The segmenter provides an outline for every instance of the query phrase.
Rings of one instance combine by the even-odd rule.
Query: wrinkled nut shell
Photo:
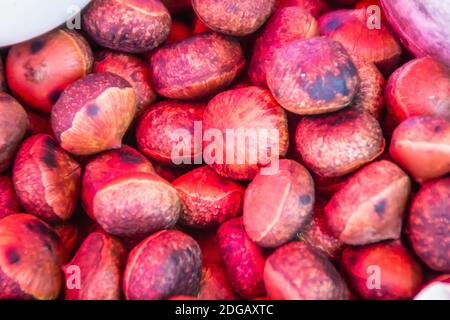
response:
[[[245,59],[241,48],[238,42],[232,38],[213,33],[202,33],[191,37],[182,41],[159,48],[153,54],[151,58],[150,73],[153,85],[156,91],[162,96],[173,99],[197,99],[210,96],[219,92],[228,86],[239,74],[245,66]]]
[[[135,116],[137,103],[137,98],[134,90],[126,80],[111,73],[96,73],[87,76],[72,83],[62,94],[52,111],[52,126],[56,137],[61,146],[69,152],[78,155],[88,155],[111,149],[121,148],[122,138]]]
[[[158,0],[96,0],[91,3],[82,16],[83,22],[83,29],[101,46],[120,51],[134,53],[141,53],[155,48],[165,41],[170,31],[171,21],[170,14],[162,3]]]
[[[257,175],[250,184],[245,192],[243,219],[246,232],[253,241],[260,246],[265,247],[277,247],[292,239],[311,219],[315,199],[314,182],[310,174],[303,166],[292,160],[280,160],[277,172],[272,175]]]
[[[403,246],[399,240],[389,242],[384,242],[367,246],[355,247],[347,247],[344,251],[341,261],[342,267],[346,274],[350,284],[363,298],[374,300],[392,300],[409,299],[413,298],[420,289],[423,281],[423,276],[421,266],[410,252]]]
[[[414,199],[410,211],[408,218],[408,235],[415,253],[432,269],[443,272],[450,272],[450,237],[450,178],[444,178],[424,185]]]
[[[260,28],[270,16],[275,6],[275,0],[241,0],[237,2],[233,0],[223,0],[219,1],[213,0],[192,0],[192,6],[198,17],[210,28],[221,33],[237,36],[243,36],[251,34]]]
[[[310,39],[292,41],[278,50],[267,66],[267,83],[273,95],[284,108],[296,114],[306,115],[327,113],[347,107],[352,101],[359,89],[360,79],[356,68],[352,60],[340,43],[336,42],[325,37],[315,37]]]
[[[196,296],[199,290],[202,270],[202,257],[200,248],[196,242],[190,237],[180,231],[170,230],[165,230],[150,236],[133,249],[129,256],[124,276],[124,283],[123,285],[125,296],[128,300],[149,300],[166,299],[172,297],[181,295],[190,296]]]
[[[14,186],[21,204],[27,212],[34,214],[46,221],[51,222],[59,222],[68,220],[72,215],[76,208],[80,189],[81,171],[80,165],[74,160],[61,148],[51,136],[43,134],[39,134],[27,139],[21,146],[16,157],[13,170],[13,178]]]
[[[28,123],[27,114],[21,105],[12,97],[6,93],[0,92],[0,173],[2,173],[9,169],[14,160],[14,156],[18,147],[26,132]]]
[[[245,188],[232,180],[223,177],[207,166],[201,168],[195,169],[180,177],[172,183],[175,188],[176,188],[183,203],[183,207],[179,222],[185,226],[193,228],[210,228],[219,226],[225,221],[235,217],[242,211]]]
[[[63,285],[63,276],[61,270],[61,266],[64,255],[61,242],[56,233],[45,223],[32,215],[24,214],[14,214],[0,220],[0,299],[52,300],[58,297]]]
[[[389,151],[392,158],[404,168],[417,182],[422,183],[443,176],[450,173],[450,120],[429,116],[419,116],[410,118],[401,123],[395,130],[392,137]]]
[[[194,135],[195,130],[199,130],[201,135],[201,123],[205,106],[203,103],[198,103],[171,101],[164,101],[156,104],[146,111],[139,121],[136,132],[136,138],[140,150],[149,157],[163,164],[170,166],[185,164],[192,164],[197,159],[202,159],[201,144],[195,146]],[[197,127],[194,125],[197,121]]]
[[[286,155],[289,143],[289,135],[286,114],[266,89],[250,86],[226,91],[218,95],[211,100],[205,110],[203,120],[204,139],[203,144],[203,150],[208,159],[207,163],[211,165],[216,172],[223,176],[237,180],[252,180],[259,171],[260,167],[269,166],[271,161]],[[243,148],[238,150],[238,146],[246,143],[242,136],[247,133],[251,139],[257,138]],[[229,129],[232,129],[235,136],[234,141],[227,141],[226,136]],[[218,132],[222,135],[224,143],[222,145],[215,142],[214,137]]]
[[[403,218],[405,209],[411,188],[411,183],[409,177],[396,165],[389,161],[383,160],[368,165],[352,176],[342,188],[334,194],[325,209],[326,220],[333,234],[343,242],[350,245],[364,245],[385,240],[400,238]]]
[[[93,56],[92,51],[87,42],[81,35],[74,31],[63,29],[58,29],[32,40],[13,46],[9,52],[6,64],[6,74],[9,86],[14,95],[27,105],[41,112],[50,112],[53,106],[57,101],[65,88],[74,81],[86,75],[91,72],[93,63]]]
[[[365,111],[353,109],[352,108],[331,114],[313,117],[306,117],[301,120],[297,128],[296,137],[296,145],[297,151],[301,154],[306,165],[317,174],[324,177],[336,177],[343,176],[356,170],[365,164],[370,162],[379,156],[384,150],[385,142],[381,128],[377,121]]]
[[[305,243],[296,241],[285,245],[279,248],[267,259],[264,271],[264,280],[268,295],[270,299],[283,300],[339,300],[348,299],[348,289],[343,279],[330,261],[323,255]]]
[[[117,239],[101,232],[92,232],[85,240],[73,258],[64,268],[66,279],[66,289],[65,300],[117,300],[121,298],[121,274],[126,262],[126,250],[123,244]],[[81,286],[77,289],[77,282]],[[76,281],[74,277],[79,277]]]

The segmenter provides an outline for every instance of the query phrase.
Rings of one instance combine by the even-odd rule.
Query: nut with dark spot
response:
[[[342,188],[334,194],[325,209],[325,217],[332,233],[343,242],[350,245],[364,245],[390,239],[399,239],[406,206],[411,188],[411,181],[404,171],[392,162],[384,160],[368,165],[352,176]]]
[[[167,299],[171,297],[182,295],[189,296],[194,296],[198,294],[199,290],[202,272],[202,259],[199,245],[189,236],[179,231],[171,230],[163,230],[147,238],[136,247],[130,253],[124,275],[123,286],[125,297],[129,300],[148,300]]]
[[[243,36],[248,35],[256,31],[264,24],[271,14],[275,5],[275,0],[242,0],[238,1],[232,0],[192,0],[192,6],[198,17],[210,28],[221,33],[237,36]]]
[[[64,266],[64,270],[66,278],[66,285],[65,300],[118,300],[121,298],[122,272],[125,266],[127,253],[124,245],[117,239],[102,232],[92,232],[85,240],[71,261]],[[79,276],[79,287],[73,286],[74,276]]]
[[[265,247],[277,247],[289,241],[309,223],[312,215],[315,197],[314,186],[314,182],[308,171],[300,164],[292,160],[280,160],[278,168],[275,174],[269,175],[257,175],[249,185],[245,193],[243,217],[246,232],[253,241],[260,246]]]
[[[163,164],[171,166],[182,164],[193,164],[196,159],[202,159],[201,142],[196,147],[194,134],[195,130],[200,130],[199,134],[201,135],[201,129],[195,128],[195,122],[200,124],[203,118],[203,113],[205,104],[169,100],[160,102],[150,107],[142,116],[139,120],[136,132],[136,138],[140,150],[149,157]]]
[[[27,212],[34,214],[43,219],[49,222],[61,222],[69,219],[75,211],[78,200],[80,185],[81,169],[78,163],[74,160],[61,148],[57,144],[51,136],[43,134],[38,134],[27,139],[21,146],[16,157],[13,170],[13,178],[14,186],[21,204]]]
[[[12,97],[5,93],[0,92],[0,173],[2,173],[9,169],[13,162],[16,151],[21,141],[25,136],[28,124],[27,114],[22,106]]]
[[[395,130],[392,137],[389,151],[392,158],[404,168],[417,181],[421,183],[444,176],[450,172],[450,120],[432,116],[416,116],[408,119],[401,123]]]
[[[364,246],[356,247],[347,247],[344,251],[341,261],[342,267],[346,274],[350,284],[363,298],[374,300],[392,300],[409,299],[413,298],[420,289],[423,282],[423,275],[421,266],[409,250],[398,240],[395,241],[385,242]]]
[[[170,14],[162,3],[158,0],[93,0],[89,6],[83,14],[83,29],[99,44],[104,47],[124,52],[137,53],[141,53],[155,48],[165,41],[170,31],[171,21]]]
[[[426,265],[435,270],[442,272],[450,272],[450,178],[443,178],[424,185],[415,197],[412,204],[408,218],[408,225],[407,232],[413,248],[416,253]]]
[[[25,299],[48,300],[55,299],[59,296],[63,283],[63,278],[61,270],[64,254],[59,238],[53,230],[45,223],[32,215],[24,214],[12,214],[0,220],[0,233],[1,237],[0,246],[0,299]]]
[[[123,78],[111,73],[95,73],[78,80],[71,84],[62,94],[52,111],[52,126],[56,137],[61,146],[69,152],[78,155],[88,155],[111,149],[120,148],[124,134],[130,125],[136,113],[137,99],[135,92],[131,85]]]
[[[277,49],[281,48],[285,44],[291,41],[309,38],[319,35],[318,24],[316,20],[307,12],[297,7],[289,7],[276,10],[265,26],[263,30],[256,40],[248,70],[248,74],[253,84],[260,86],[267,86],[266,77],[266,69],[274,55]]]
[[[155,51],[151,57],[150,70],[151,77],[154,88],[159,94],[168,98],[177,99],[194,99],[207,97],[217,93],[227,87],[239,74],[245,66],[245,59],[241,47],[237,41],[229,37],[210,32],[196,35],[181,41],[160,48]]]
[[[347,107],[353,100],[359,89],[360,79],[354,63],[341,44],[325,37],[316,37],[309,39],[292,41],[276,51],[272,59],[267,66],[267,83],[273,95],[284,108],[294,113],[304,115],[327,113]]]
[[[6,75],[9,86],[14,95],[29,106],[41,112],[50,112],[53,106],[57,101],[62,91],[70,84],[74,81],[86,75],[91,72],[93,61],[93,55],[88,43],[81,35],[74,31],[63,29],[58,29],[35,39],[13,46],[9,52],[6,64]]]
[[[306,117],[301,120],[297,128],[296,137],[296,145],[297,151],[301,154],[305,164],[317,174],[324,177],[337,177],[346,175],[356,170],[365,164],[371,162],[376,158],[384,151],[385,143],[380,125],[371,115],[364,111],[351,108],[345,110],[330,114],[312,117]]]
[[[180,218],[180,223],[185,226],[199,229],[216,227],[220,225],[225,221],[237,216],[242,210],[245,188],[234,181],[223,177],[217,174],[214,170],[206,166],[191,171],[174,181],[173,185],[177,190],[182,201],[183,206]]]
[[[343,300],[349,297],[347,286],[342,278],[331,262],[321,253],[303,242],[296,241],[285,245],[279,248],[267,259],[264,270],[264,281],[269,298],[279,300]]]

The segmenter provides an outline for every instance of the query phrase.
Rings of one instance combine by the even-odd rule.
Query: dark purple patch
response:
[[[327,72],[322,76],[317,77],[315,81],[311,84],[306,87],[306,90],[311,98],[315,100],[321,100],[329,102],[335,99],[337,94],[341,94],[343,96],[347,96],[349,93],[346,82],[346,79],[340,74],[336,75],[331,72]]]
[[[49,96],[48,99],[51,104],[55,104],[58,100],[61,95],[62,91],[62,90],[57,89],[53,91],[52,91]]]
[[[19,262],[20,262],[21,259],[19,254],[16,249],[17,248],[11,247],[9,248],[7,248],[5,252],[5,256],[8,261],[9,264],[15,264]]]
[[[384,213],[386,205],[386,201],[383,199],[381,200],[375,204],[374,208],[375,212],[379,215],[382,215]]]
[[[342,24],[340,20],[336,18],[332,18],[334,19],[330,19],[324,26],[324,31],[327,32],[332,32],[338,29],[341,25]]]
[[[101,51],[96,53],[94,58],[95,60],[95,61],[99,62],[104,60],[106,57],[106,53],[105,51]]]
[[[142,156],[133,152],[124,150],[120,150],[119,152],[119,156],[122,161],[129,164],[139,164],[144,163],[145,160],[144,160]]]
[[[98,114],[99,110],[98,106],[94,104],[93,105],[89,105],[87,108],[87,114],[90,116],[96,116]]]
[[[305,194],[299,197],[300,204],[301,203],[303,205],[307,205],[311,203],[312,201],[312,199],[310,195]]]
[[[443,128],[439,125],[438,125],[434,127],[434,131],[435,133],[439,133],[442,129]]]
[[[46,43],[41,39],[36,39],[30,43],[30,50],[32,54],[36,54],[37,53],[44,47]]]
[[[57,146],[55,142],[51,139],[47,138],[44,142],[43,154],[41,155],[41,159],[48,168],[53,169],[57,168],[58,166],[57,160],[56,157],[56,150]]]
[[[37,220],[33,221],[28,221],[26,224],[27,229],[32,232],[40,236],[50,239],[54,241],[60,241],[60,240],[59,236],[42,222]]]

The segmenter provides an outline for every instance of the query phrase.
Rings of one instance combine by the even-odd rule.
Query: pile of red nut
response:
[[[450,63],[437,57],[417,54],[416,45],[401,41],[393,19],[378,0],[95,0],[81,14],[82,28],[76,31],[63,27],[5,50],[0,72],[0,299],[203,299],[411,299],[434,284],[450,285]]]

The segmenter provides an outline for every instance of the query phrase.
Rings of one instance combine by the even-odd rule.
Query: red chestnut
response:
[[[183,203],[183,207],[180,218],[180,223],[185,226],[195,228],[206,228],[217,227],[227,220],[235,217],[241,212],[244,196],[245,188],[233,181],[218,175],[214,170],[206,166],[191,171],[174,181],[173,185],[177,190]]]
[[[315,18],[319,18],[322,15],[330,10],[330,8],[326,1],[327,0],[276,0],[276,6],[279,8],[295,6],[307,11],[312,14]]]
[[[249,67],[248,73],[252,83],[259,86],[267,86],[266,79],[266,69],[277,50],[287,43],[296,40],[310,38],[319,35],[318,24],[312,15],[298,7],[288,7],[276,10],[265,26],[261,34],[257,37]]]
[[[203,145],[204,160],[209,164],[221,175],[230,178],[240,180],[252,180],[261,168],[270,165],[280,156],[284,156],[287,152],[289,141],[286,114],[267,90],[256,87],[244,87],[223,92],[212,99],[205,110],[203,120],[204,137]]]
[[[13,161],[17,149],[26,132],[28,123],[26,112],[20,104],[13,98],[4,92],[0,92],[0,173],[2,173],[9,169]]]
[[[0,177],[0,219],[4,217],[21,211],[20,205],[18,201],[17,196],[14,190],[12,180],[10,176],[5,175]]]
[[[45,223],[32,215],[24,214],[13,214],[0,220],[0,233],[1,237],[0,246],[0,299],[41,300],[48,300],[55,299],[59,296],[63,283],[63,278],[61,270],[61,266],[64,254],[60,240],[56,233]]]
[[[164,5],[158,0],[93,0],[89,6],[83,14],[83,29],[101,46],[120,51],[134,53],[141,53],[155,48],[165,41],[170,31],[171,18],[169,13]]]
[[[390,242],[386,242],[360,247],[348,247],[344,250],[341,263],[350,283],[353,287],[363,298],[375,300],[412,299],[419,290],[423,281],[423,276],[421,267],[412,254],[403,246],[399,240]]]
[[[386,75],[390,74],[398,65],[402,50],[398,40],[388,26],[384,24],[380,17],[373,16],[369,16],[366,9],[358,9],[350,10],[342,9],[325,14],[319,20],[320,30],[321,34],[341,43],[351,56],[357,57],[365,62],[372,62]]]
[[[352,176],[344,186],[334,194],[325,209],[326,220],[333,234],[343,242],[350,245],[363,245],[391,239],[399,239],[401,231],[405,208],[407,203],[411,188],[411,182],[408,176],[396,165],[389,161],[383,160],[368,165]]]
[[[123,287],[125,295],[128,300],[150,300],[165,299],[179,295],[194,296],[198,294],[200,283],[202,270],[201,253],[199,246],[193,239],[180,231],[170,230],[164,230],[150,236],[133,249],[129,256],[124,276]]]
[[[127,81],[120,77],[111,73],[95,73],[87,76],[71,84],[62,94],[52,111],[52,125],[56,138],[63,148],[71,153],[78,155],[88,155],[111,149],[120,148],[122,138],[135,116],[137,101],[135,91]]]
[[[423,58],[415,59],[405,64],[394,72],[390,77],[387,84],[385,92],[385,100],[388,111],[393,117],[396,123],[400,123],[410,117],[416,116],[427,115],[450,119],[450,67],[428,57]]]
[[[219,1],[213,0],[192,0],[192,6],[198,17],[210,28],[221,33],[237,36],[243,36],[251,34],[260,28],[270,16],[275,6],[275,0],[240,0],[237,4],[235,0],[223,0]]]
[[[151,77],[155,90],[161,95],[168,98],[177,99],[194,99],[206,97],[215,94],[228,86],[237,77],[244,67],[245,61],[242,50],[238,42],[232,38],[209,32],[195,35],[185,40],[162,47],[155,51],[151,58],[150,71]]]
[[[352,60],[341,44],[325,37],[316,37],[309,39],[292,41],[278,50],[267,66],[267,83],[273,95],[284,108],[294,113],[304,115],[327,113],[347,107],[353,100],[359,88],[360,80],[357,70]]]
[[[335,260],[340,257],[345,245],[339,238],[335,237],[329,227],[325,217],[324,210],[327,203],[323,198],[318,198],[315,203],[313,216],[310,224],[306,226],[304,230],[298,235],[299,239],[307,243],[324,254],[330,259]]]
[[[153,168],[147,159],[129,146],[118,150],[110,151],[95,158],[87,164],[83,178],[82,195],[83,206],[89,215],[107,232],[117,236],[131,238],[142,238],[158,230],[172,227],[178,219],[180,210],[180,200],[176,190],[166,181],[155,174]]]
[[[200,286],[200,290],[197,298],[200,300],[235,300],[235,295],[232,287],[229,281],[225,270],[220,264],[214,263],[208,263],[203,265],[202,272],[202,278]]]
[[[296,145],[297,151],[301,154],[305,164],[317,174],[324,177],[336,177],[343,176],[356,170],[365,164],[372,161],[376,158],[383,152],[385,144],[382,131],[379,124],[371,115],[364,111],[351,108],[339,112],[320,116],[310,117],[306,117],[301,120],[297,128],[296,137]]]
[[[317,251],[305,243],[296,241],[285,245],[279,248],[267,259],[264,270],[264,280],[267,292],[270,299],[283,300],[339,300],[348,299],[348,291],[345,282],[333,265],[323,254]]]
[[[391,141],[390,154],[394,160],[398,163],[420,183],[443,176],[450,173],[450,119],[440,118],[429,116],[416,116],[408,119],[401,123],[394,132]]]
[[[43,134],[38,134],[27,139],[21,146],[16,157],[13,170],[13,178],[14,186],[21,204],[27,212],[34,214],[43,219],[49,222],[59,222],[67,220],[71,217],[75,210],[78,199],[80,185],[81,169],[78,163],[74,160],[61,148],[57,144],[51,136]]]
[[[167,101],[162,101],[150,107],[140,119],[136,130],[137,142],[141,151],[154,160],[166,165],[193,164],[196,160],[201,163],[202,156],[201,145],[201,122],[205,105],[201,103],[180,102],[171,100]],[[195,130],[200,130],[198,131],[200,141],[196,144]],[[196,121],[199,126],[195,126]]]
[[[220,251],[223,259],[224,265],[231,283],[236,292],[244,298],[249,299],[257,298],[265,295],[265,290],[263,276],[265,258],[261,249],[249,238],[244,229],[242,218],[234,218],[222,224],[217,233],[219,241]]]
[[[361,109],[366,111],[378,120],[380,119],[383,106],[383,93],[385,85],[385,79],[374,63],[368,62],[363,62],[356,60],[355,64],[358,70],[358,73],[361,80],[360,87],[352,103],[353,108]]]
[[[144,60],[132,55],[121,53],[117,53],[109,51],[102,51],[96,54],[93,71],[97,73],[100,72],[110,72],[122,77],[130,83],[135,91],[137,96],[137,108],[136,117],[140,115],[149,105],[155,101],[157,97],[151,85],[149,74],[148,67]]]
[[[62,91],[70,84],[76,80],[86,75],[91,72],[93,61],[92,52],[86,40],[77,32],[64,29],[58,29],[32,40],[13,46],[9,52],[6,64],[6,75],[9,86],[14,95],[31,107],[42,112],[50,112],[53,106],[57,101]]]
[[[244,201],[243,219],[246,232],[253,241],[260,246],[265,247],[277,247],[285,243],[294,238],[297,233],[309,223],[312,215],[315,198],[314,186],[314,182],[308,171],[300,164],[292,160],[280,160],[278,170],[273,175],[257,175],[249,185],[246,191]]]
[[[415,252],[427,266],[435,270],[443,272],[450,272],[450,206],[450,178],[447,177],[424,185],[416,195],[412,204],[408,218],[408,233],[410,241]]]
[[[121,298],[121,288],[122,272],[124,268],[126,260],[126,251],[124,245],[117,239],[111,236],[101,232],[92,232],[85,240],[73,258],[64,268],[66,280],[66,287],[65,300],[117,300]]]

